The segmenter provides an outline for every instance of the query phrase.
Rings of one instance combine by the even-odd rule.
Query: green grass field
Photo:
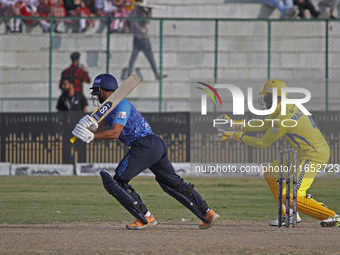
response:
[[[121,222],[131,221],[132,217],[113,197],[108,195],[102,185],[100,177],[81,177],[73,176],[69,177],[21,176],[1,176],[0,181],[0,223],[17,224],[70,222],[104,222],[115,221]],[[220,214],[222,220],[232,220],[268,221],[277,217],[277,208],[271,193],[264,179],[259,177],[235,178],[194,178],[184,177],[185,181],[194,183],[196,188],[211,207]],[[184,217],[186,221],[198,220],[192,213],[163,191],[153,177],[137,177],[131,183],[148,207],[155,215],[159,221],[179,221]],[[316,200],[324,202],[331,209],[340,212],[340,178],[317,178],[309,191]],[[303,219],[312,219],[303,215]]]

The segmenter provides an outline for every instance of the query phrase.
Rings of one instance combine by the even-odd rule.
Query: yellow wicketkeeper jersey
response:
[[[266,148],[282,136],[284,136],[291,145],[298,153],[299,157],[306,157],[325,163],[329,160],[330,152],[329,146],[319,129],[311,117],[304,114],[302,112],[296,105],[286,105],[286,115],[281,115],[281,103],[279,103],[274,113],[263,120],[264,124],[262,127],[251,127],[254,126],[260,126],[261,122],[257,121],[251,122],[245,126],[245,132],[262,131],[266,131],[262,138],[257,138],[244,135],[242,141],[248,145],[260,148]],[[291,120],[295,120],[297,124],[295,127],[286,127],[289,126],[293,126],[296,124]]]

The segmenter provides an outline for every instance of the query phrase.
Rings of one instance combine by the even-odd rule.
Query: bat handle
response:
[[[71,143],[74,143],[77,139],[76,135],[75,137],[74,135],[70,140]]]

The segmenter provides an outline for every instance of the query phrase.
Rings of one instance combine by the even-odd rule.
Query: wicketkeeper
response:
[[[330,157],[330,149],[328,144],[316,124],[311,117],[306,115],[294,104],[287,104],[286,109],[286,115],[281,115],[281,88],[288,87],[282,80],[272,79],[265,83],[263,91],[259,93],[262,97],[258,100],[262,109],[271,109],[273,100],[273,89],[277,88],[277,106],[274,112],[263,121],[264,125],[261,126],[262,122],[252,122],[250,126],[242,121],[234,121],[235,125],[226,124],[217,126],[219,132],[217,136],[217,141],[230,140],[236,140],[255,147],[265,149],[278,139],[283,136],[297,152],[298,157],[297,164],[297,172],[298,176],[297,187],[297,206],[298,212],[304,213],[321,221],[321,227],[327,227],[340,226],[340,219],[339,215],[321,203],[313,199],[311,195],[307,193],[317,174],[328,161]],[[278,187],[277,183],[278,175],[278,171],[267,171],[264,175],[277,203],[278,201]],[[247,132],[256,132],[265,130],[265,134],[260,138],[252,137],[244,134]],[[276,160],[270,164],[269,170],[272,170],[279,166],[279,160]],[[287,119],[296,121],[297,125],[288,124],[283,126],[282,121]],[[269,222],[270,226],[278,226],[278,219]],[[229,120],[230,124],[230,118],[224,114],[218,118]],[[298,214],[297,222],[302,222]],[[290,223],[292,220],[292,209],[290,209],[291,218]],[[284,188],[283,194],[287,194]],[[287,209],[282,204],[284,210]],[[284,216],[283,222],[286,220]]]
[[[88,115],[84,116],[78,123],[74,129],[72,134],[87,143],[96,140],[105,140],[118,139],[130,148],[115,170],[115,174],[113,178],[105,171],[100,172],[104,186],[108,193],[117,199],[131,214],[137,218],[134,223],[125,226],[129,229],[141,229],[154,226],[157,222],[154,216],[147,208],[135,190],[129,184],[130,180],[146,169],[149,168],[156,177],[156,180],[164,191],[173,197],[190,210],[203,222],[198,228],[205,229],[212,227],[215,222],[219,217],[206,203],[195,189],[193,184],[184,182],[182,178],[176,174],[174,169],[168,158],[167,147],[164,141],[159,137],[154,134],[149,124],[128,100],[123,99],[116,107],[113,111],[98,124]],[[95,78],[92,88],[93,100],[98,100],[102,104],[118,87],[117,79],[109,74],[101,74]],[[96,132],[106,124],[110,125],[111,129],[100,132]]]

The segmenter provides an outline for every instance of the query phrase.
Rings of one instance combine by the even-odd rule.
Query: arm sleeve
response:
[[[83,81],[87,83],[90,83],[90,79],[89,75],[87,71],[84,71],[83,76]]]
[[[60,96],[57,103],[56,109],[60,111],[65,111],[65,107],[63,102]]]
[[[130,104],[129,104],[125,101],[124,101],[118,105],[115,110],[114,114],[114,118],[112,124],[117,123],[122,125],[125,126],[130,116],[131,108]]]
[[[277,129],[275,128],[270,127],[266,132],[263,137],[260,138],[252,137],[245,135],[243,136],[242,141],[243,142],[248,145],[259,148],[264,149],[271,145],[274,142],[284,135],[285,135],[286,131],[286,128],[285,128],[281,126],[281,127]]]
[[[90,81],[90,79],[87,71],[83,71],[81,68],[77,68],[76,70],[75,68],[74,75],[74,76],[87,83],[91,82]]]

